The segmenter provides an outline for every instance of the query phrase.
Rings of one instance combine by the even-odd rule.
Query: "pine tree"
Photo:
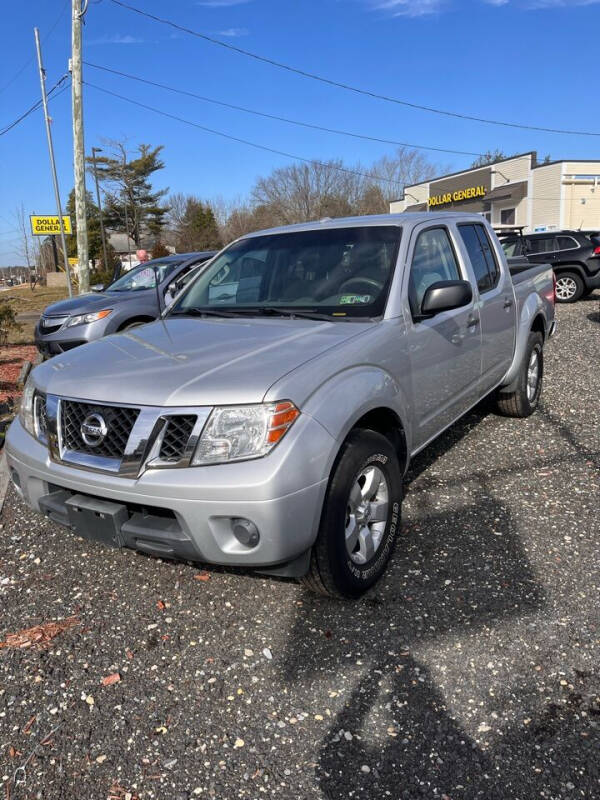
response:
[[[137,247],[141,246],[142,235],[149,233],[158,239],[164,224],[164,218],[168,211],[168,207],[161,205],[161,200],[169,189],[154,190],[150,180],[154,173],[164,168],[164,162],[159,158],[163,145],[153,148],[147,144],[140,144],[137,149],[137,157],[131,159],[124,144],[120,142],[112,142],[113,156],[96,157],[98,179],[104,184],[106,200],[104,211],[105,226],[111,229],[128,233],[134,241]],[[88,158],[88,164],[92,165],[92,160]]]
[[[176,244],[177,252],[187,252],[201,250],[219,249],[222,245],[218,227],[215,216],[210,204],[205,203],[194,197],[190,196],[186,201],[185,211],[178,226]]]

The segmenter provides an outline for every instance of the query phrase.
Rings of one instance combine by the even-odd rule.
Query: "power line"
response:
[[[132,104],[171,119],[199,129],[205,132],[258,149],[310,164],[315,164],[379,182],[383,182],[395,185],[403,185],[403,182],[381,177],[374,174],[370,174],[320,161],[316,159],[311,159],[296,155],[216,130],[145,104],[96,85],[84,80],[85,85]]]
[[[311,159],[293,154],[219,131],[140,102],[84,80],[85,85],[139,107],[148,110],[165,117],[199,129],[226,139],[247,145],[251,147],[283,156],[287,158],[330,168],[342,172],[371,180],[375,182],[382,182],[397,185],[404,186],[404,182],[381,177],[374,173],[365,173],[318,160],[319,159]],[[543,200],[557,200],[562,198],[542,197],[535,197],[532,199]],[[444,175],[437,178],[433,178],[430,182],[442,179]]]
[[[11,123],[0,130],[0,136],[1,136],[7,133],[27,117],[42,106],[42,100],[40,100],[35,103],[26,111]],[[47,94],[48,100],[50,97],[60,85],[63,82],[70,76],[66,72],[49,91]],[[68,85],[61,88],[54,96],[55,98],[68,88]]]
[[[475,156],[483,156],[483,153],[457,150],[433,146],[403,142],[396,140],[382,138],[331,128],[267,113],[197,94],[190,91],[174,87],[100,65],[85,61],[83,62],[87,66],[172,92],[197,99],[205,102],[261,117],[307,128],[374,142],[458,155]]]
[[[423,105],[388,96],[340,82],[277,61],[244,49],[191,29],[165,18],[159,17],[120,0],[109,0],[114,4],[155,21],[237,53],[270,65],[347,91],[407,107],[454,118],[507,127],[561,134],[587,136],[600,136],[600,132],[581,131],[551,128],[503,121],[479,117]]]
[[[35,57],[33,54],[25,63],[4,86],[0,88],[0,93],[2,92],[15,82],[30,64],[34,63]],[[41,41],[45,42],[51,35],[57,26],[61,19],[70,1],[66,0],[57,18]]]

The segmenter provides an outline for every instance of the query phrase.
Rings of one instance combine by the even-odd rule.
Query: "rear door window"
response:
[[[548,236],[546,237],[533,237],[528,240],[529,252],[534,254],[552,252],[557,250],[556,237],[552,236]]]
[[[487,233],[484,226],[476,224],[475,229],[479,238],[484,256],[489,270],[491,285],[492,288],[496,286],[499,281],[500,275],[499,267],[496,256]]]
[[[484,227],[478,224],[460,224],[458,228],[468,253],[475,276],[479,293],[483,293],[492,289],[497,285],[499,278],[499,268]]]
[[[488,265],[475,225],[471,224],[466,224],[458,226],[461,237],[466,247],[475,276],[478,289],[480,293],[490,290],[492,286]]]

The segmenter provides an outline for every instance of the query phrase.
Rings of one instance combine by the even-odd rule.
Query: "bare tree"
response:
[[[275,221],[279,224],[287,224],[312,220],[325,216],[338,216],[352,212],[353,201],[358,193],[357,176],[344,170],[343,163],[340,159],[323,163],[297,164],[276,169],[268,177],[259,179],[252,190],[251,196],[254,203],[271,209]]]
[[[385,201],[385,212],[389,211],[389,201],[400,196],[406,186],[433,178],[437,175],[450,171],[450,167],[446,165],[435,165],[431,162],[419,151],[405,147],[398,147],[392,156],[385,155],[373,164],[370,174],[374,183],[378,186]]]
[[[33,237],[30,230],[29,220],[25,213],[23,203],[15,208],[15,214],[19,235],[19,241],[18,252],[22,259],[26,261],[27,266],[31,267],[33,251]]]
[[[180,226],[185,215],[187,200],[192,195],[186,195],[180,192],[169,195],[167,202],[169,209],[166,220],[167,227],[172,231],[176,231]]]
[[[388,213],[390,200],[401,195],[405,185],[432,178],[449,167],[437,166],[416,150],[400,147],[393,154],[384,156],[370,166],[359,164],[348,167],[340,159],[291,165],[273,170],[270,175],[258,179],[251,191],[249,200],[229,204],[222,200],[213,205],[223,241],[228,242],[249,232],[277,225],[308,221],[326,217],[336,217],[355,214]]]

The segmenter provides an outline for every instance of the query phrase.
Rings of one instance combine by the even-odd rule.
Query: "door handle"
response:
[[[507,298],[504,303],[504,308],[506,309],[510,308],[513,304],[512,300],[511,300]]]
[[[476,317],[469,317],[467,321],[467,327],[471,328],[477,326],[479,323],[479,319]]]

